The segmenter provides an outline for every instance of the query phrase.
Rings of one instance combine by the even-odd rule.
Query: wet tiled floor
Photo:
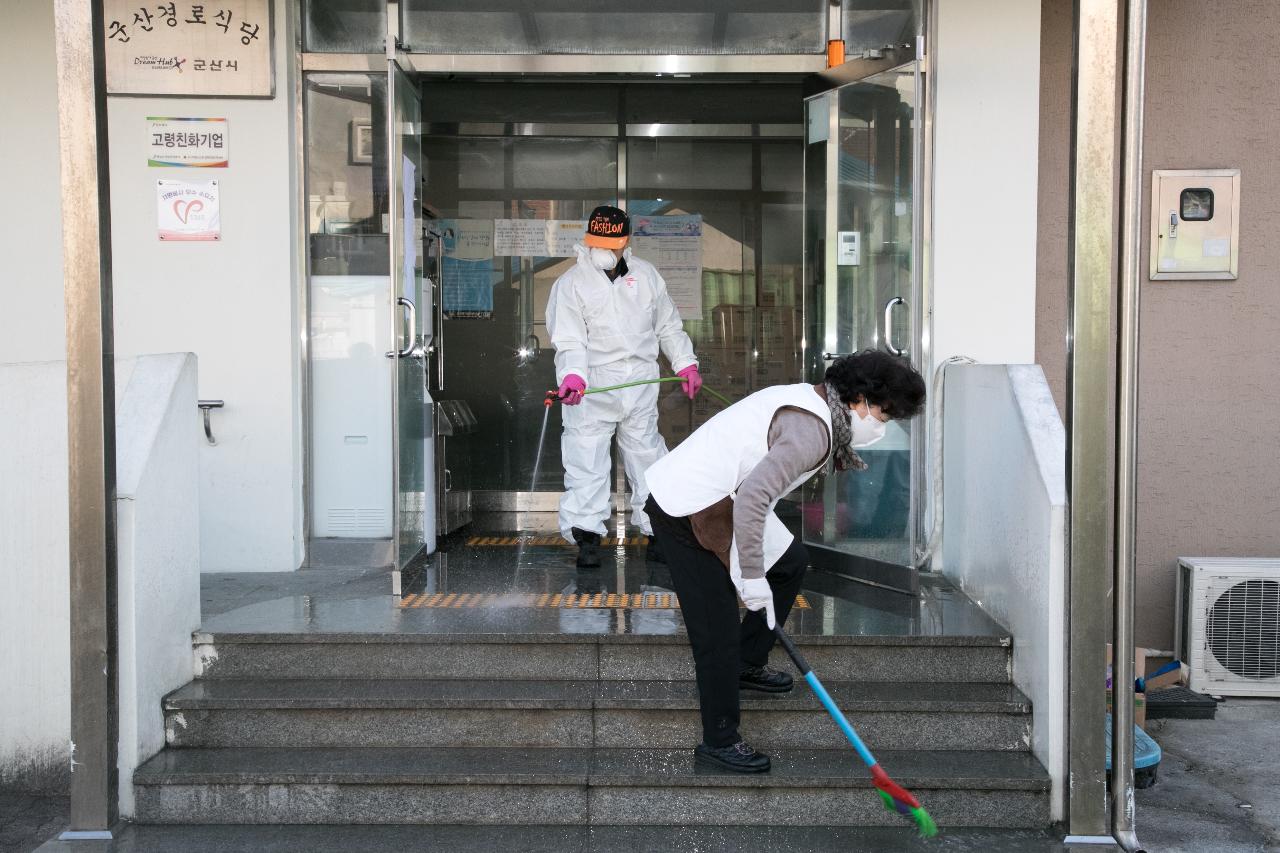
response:
[[[675,599],[667,565],[650,560],[639,534],[616,531],[620,544],[604,549],[600,569],[575,569],[575,547],[554,543],[554,514],[492,514],[442,543],[439,551],[406,574],[408,602],[392,597],[389,573],[358,568],[308,569],[291,573],[205,574],[202,630],[217,633],[456,633],[677,634],[683,631],[678,607],[608,607],[609,594]],[[795,609],[787,623],[789,631],[801,636],[998,637],[1007,633],[942,577],[926,576],[917,597],[881,589],[816,570],[809,572],[802,595],[807,606]],[[586,606],[551,606],[557,596],[588,597]],[[438,606],[451,595],[450,606]],[[437,606],[404,606],[431,602]]]

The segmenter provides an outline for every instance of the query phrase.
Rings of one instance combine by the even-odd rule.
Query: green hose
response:
[[[592,394],[618,390],[642,385],[673,382],[686,382],[684,378],[676,376],[630,382],[616,385],[597,388],[588,388],[583,394]],[[701,390],[710,394],[725,405],[732,405],[732,401],[704,384]]]

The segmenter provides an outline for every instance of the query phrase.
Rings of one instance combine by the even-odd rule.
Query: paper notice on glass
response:
[[[441,226],[444,232],[444,242],[446,256],[461,260],[481,260],[490,261],[495,255],[493,221],[484,219],[448,219],[441,222]]]
[[[440,222],[445,253],[442,278],[443,298],[443,311],[453,317],[471,317],[486,318],[493,312],[493,251],[494,237],[493,220],[444,219]]]
[[[547,220],[527,219],[495,219],[494,224],[494,256],[542,257],[547,255]]]
[[[571,257],[575,255],[574,247],[583,240],[587,224],[587,220],[548,220],[549,257]]]
[[[416,166],[406,155],[403,159],[402,192],[403,226],[402,235],[402,296],[416,304],[418,300],[416,275],[418,231],[416,212],[415,194]]]
[[[683,320],[701,320],[703,313],[702,273],[702,217],[698,215],[677,215],[673,216],[637,216],[632,218],[632,249],[637,256],[653,264],[665,280],[668,291]]]
[[[217,180],[200,183],[163,179],[157,181],[157,216],[158,236],[161,241],[220,241],[220,205],[219,184]]]
[[[586,226],[586,220],[512,219],[495,219],[494,224],[494,255],[500,257],[506,256],[539,258],[554,257],[573,257],[574,245],[582,240]]]

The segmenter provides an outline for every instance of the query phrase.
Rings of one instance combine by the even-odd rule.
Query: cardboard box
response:
[[[1129,684],[1126,689],[1134,694],[1134,717],[1136,725],[1140,728],[1145,728],[1146,716],[1146,694],[1133,691],[1134,684]],[[1143,647],[1135,647],[1134,654],[1134,679],[1145,677],[1147,649]],[[1108,682],[1112,682],[1113,647],[1108,643],[1106,653]],[[1113,709],[1113,689],[1109,688],[1106,692],[1107,713],[1111,713]],[[1113,685],[1115,689],[1122,685]]]
[[[755,344],[762,353],[772,355],[797,350],[801,327],[799,311],[791,307],[760,308],[756,315],[756,329]]]
[[[1145,693],[1134,693],[1134,720],[1136,725],[1140,728],[1145,729],[1146,715],[1146,697]],[[1113,695],[1111,690],[1107,691],[1106,709],[1108,714],[1113,713]]]
[[[747,349],[723,349],[705,350],[698,352],[699,370],[706,382],[721,393],[728,395],[727,390],[735,386],[746,387],[746,381],[750,363],[750,354]]]
[[[1190,672],[1186,664],[1174,660],[1165,655],[1158,655],[1148,651],[1148,657],[1145,668],[1144,683],[1147,693],[1178,686],[1187,686]]]
[[[755,330],[755,318],[756,308],[752,306],[728,305],[718,305],[712,311],[713,340],[719,345],[732,348],[750,348]]]

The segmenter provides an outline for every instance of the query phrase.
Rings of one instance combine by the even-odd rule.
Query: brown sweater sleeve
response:
[[[734,503],[733,524],[743,578],[759,578],[765,575],[763,544],[765,520],[773,504],[785,495],[789,487],[806,472],[818,467],[826,457],[830,440],[827,428],[822,419],[812,413],[799,409],[785,408],[776,414],[769,430],[769,451],[738,488]]]

